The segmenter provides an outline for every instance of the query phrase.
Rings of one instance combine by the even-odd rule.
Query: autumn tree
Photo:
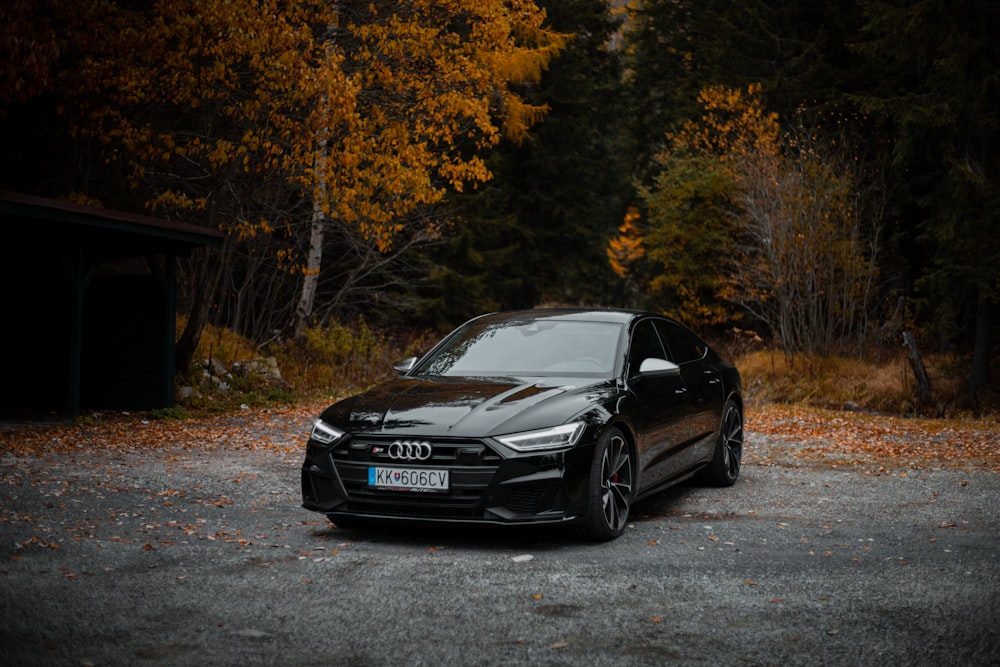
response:
[[[154,214],[225,229],[229,237],[221,255],[208,257],[197,266],[192,311],[177,359],[183,362],[210,310],[259,340],[275,328],[300,332],[313,318],[319,297],[336,304],[343,289],[381,269],[400,246],[436,234],[433,210],[448,190],[466,187],[491,177],[480,154],[506,136],[519,139],[546,109],[526,103],[511,89],[512,82],[536,80],[564,39],[543,26],[544,14],[530,1],[341,2],[257,0],[160,2],[137,6],[95,1],[76,3],[51,2],[65,23],[76,60],[61,78],[68,92],[65,108],[79,134],[102,141],[110,164],[126,167],[131,188]],[[345,279],[322,282],[331,250],[350,266],[334,267]]]
[[[324,136],[317,154],[325,168],[311,180],[325,190],[340,177],[350,192],[367,192],[365,206],[328,211],[322,205],[314,222],[302,297],[296,318],[296,331],[301,331],[312,311],[307,298],[317,279],[324,220],[357,221],[379,251],[385,253],[404,236],[406,219],[441,202],[448,190],[461,192],[467,185],[484,182],[492,176],[480,154],[506,137],[518,143],[546,111],[545,105],[527,103],[510,85],[536,81],[566,38],[543,27],[544,13],[530,2],[443,2],[429,0],[411,3],[359,3],[353,8],[342,7],[330,41],[344,54],[344,70],[355,73],[357,114],[360,168],[345,172],[343,159],[324,155],[332,143]],[[425,234],[437,235],[433,222]]]
[[[850,156],[831,162],[837,153],[824,150],[805,133],[782,132],[777,115],[764,109],[756,86],[744,92],[718,87],[707,88],[700,97],[705,113],[671,137],[670,149],[659,158],[662,170],[652,187],[642,190],[649,217],[644,244],[646,254],[663,270],[648,286],[656,294],[666,295],[665,307],[703,324],[725,321],[730,316],[720,304],[735,304],[768,327],[786,351],[825,355],[843,351],[864,338],[875,276],[874,258],[877,251],[877,225],[863,224],[851,172],[843,170]]]
[[[550,27],[571,37],[537,82],[524,82],[514,88],[524,101],[550,111],[523,141],[499,144],[486,158],[494,179],[479,190],[448,196],[454,215],[450,234],[423,255],[428,267],[425,279],[416,288],[424,304],[420,310],[426,321],[454,323],[485,310],[530,307],[540,303],[594,303],[607,301],[616,282],[603,257],[603,245],[618,225],[631,193],[628,156],[623,148],[627,99],[623,94],[620,53],[611,44],[619,24],[604,0],[542,0]]]

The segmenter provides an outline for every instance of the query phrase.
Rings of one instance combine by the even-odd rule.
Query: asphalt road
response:
[[[742,479],[730,490],[683,486],[637,506],[630,530],[613,543],[591,544],[561,530],[339,529],[299,506],[298,453],[183,447],[167,442],[158,450],[4,457],[0,461],[0,664],[20,665],[1000,665],[1000,477],[984,472],[896,470],[877,476],[851,467],[803,464],[790,456],[792,448],[750,433]]]

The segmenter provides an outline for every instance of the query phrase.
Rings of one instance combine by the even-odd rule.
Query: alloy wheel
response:
[[[615,533],[622,531],[628,518],[632,494],[632,470],[628,445],[620,434],[615,434],[609,440],[602,457],[601,479],[602,483],[601,494],[602,511],[608,527]]]
[[[721,431],[721,451],[723,459],[723,469],[727,477],[734,481],[739,476],[744,442],[743,420],[739,410],[734,404],[728,404]]]

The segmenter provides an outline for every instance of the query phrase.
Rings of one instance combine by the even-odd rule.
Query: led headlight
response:
[[[339,439],[345,435],[344,432],[338,430],[321,420],[317,420],[314,424],[310,435],[311,439],[323,444],[329,444]]]
[[[574,422],[554,427],[496,437],[496,440],[520,452],[564,448],[576,444],[585,427],[585,422]]]

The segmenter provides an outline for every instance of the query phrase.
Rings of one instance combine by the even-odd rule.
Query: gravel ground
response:
[[[982,471],[893,469],[878,475],[831,460],[807,462],[793,456],[804,445],[750,432],[742,479],[729,490],[683,485],[636,506],[631,527],[620,540],[603,544],[582,543],[568,530],[395,529],[344,530],[300,507],[298,433],[304,433],[304,423],[273,431],[269,448],[244,448],[221,439],[206,443],[167,439],[154,447],[46,450],[42,445],[0,453],[0,662],[5,665],[665,665],[1000,665],[1000,476]]]

